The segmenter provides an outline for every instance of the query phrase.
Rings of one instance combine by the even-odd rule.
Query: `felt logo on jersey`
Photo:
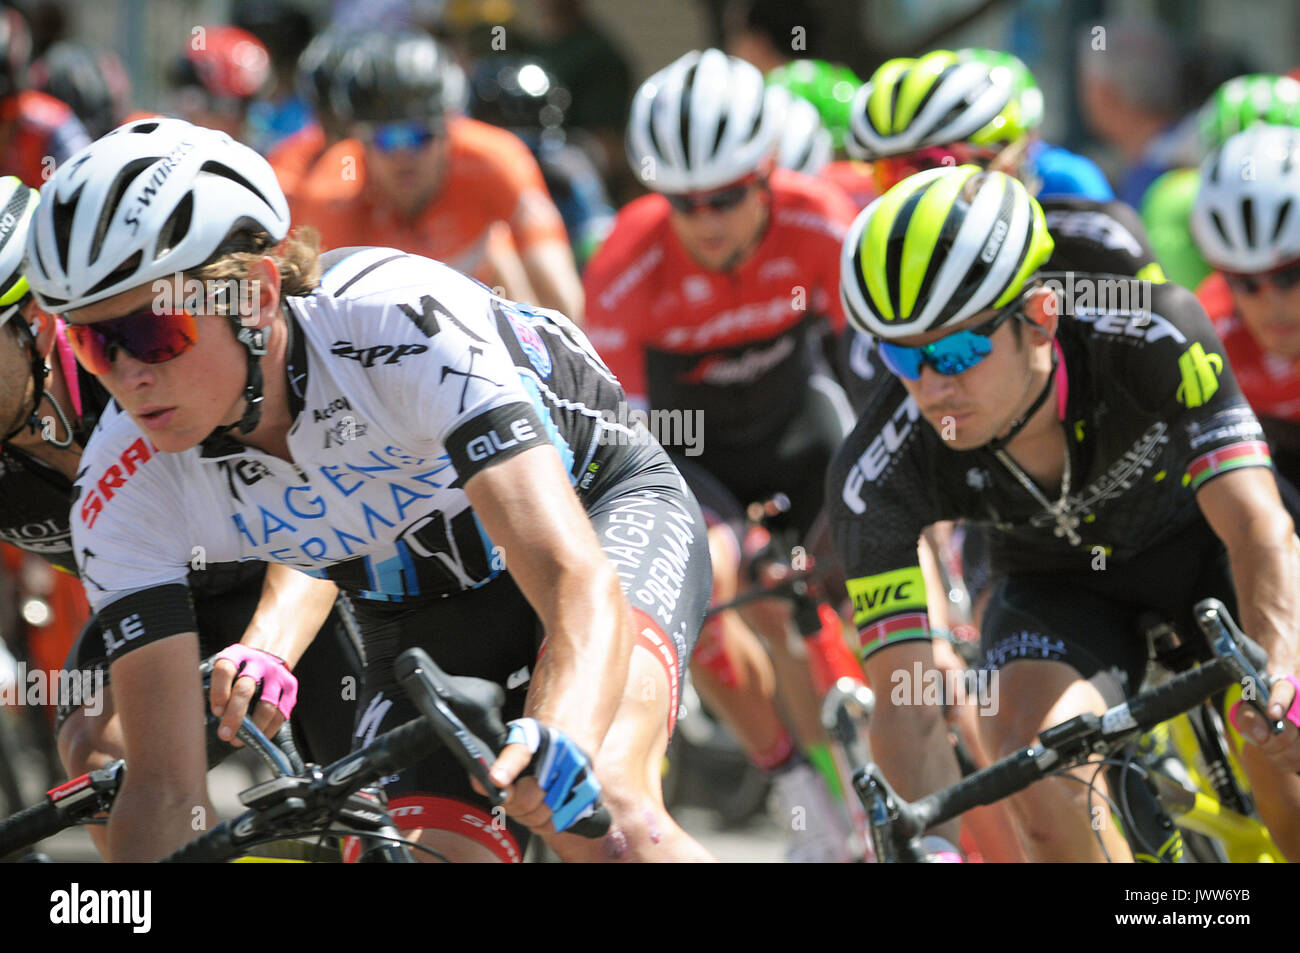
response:
[[[105,505],[135,472],[152,457],[154,451],[141,436],[130,444],[122,453],[116,463],[109,466],[93,487],[89,489],[79,508],[80,519],[87,528],[93,528],[95,522]]]
[[[908,397],[897,408],[850,470],[842,491],[842,499],[852,512],[859,514],[865,512],[865,504],[861,498],[861,490],[866,482],[875,480],[887,469],[895,452],[899,449],[912,431],[919,416],[919,408],[914,398]]]
[[[881,618],[903,612],[925,611],[927,606],[923,576],[920,567],[909,567],[872,576],[848,580],[846,586],[853,603],[855,624],[861,627]]]
[[[1201,406],[1208,402],[1219,388],[1218,376],[1223,370],[1223,359],[1219,354],[1212,352],[1206,354],[1200,342],[1195,342],[1179,358],[1181,382],[1176,392],[1176,399],[1189,409]]]
[[[334,414],[342,410],[349,410],[353,409],[346,397],[340,397],[331,401],[327,407],[322,410],[313,409],[313,422],[322,422],[332,418]]]
[[[493,429],[470,440],[465,447],[467,455],[471,461],[482,461],[520,443],[536,439],[537,435],[528,419],[520,418],[510,423],[509,429],[513,439],[503,440]]]
[[[382,363],[386,365],[398,364],[402,358],[409,355],[422,353],[428,350],[428,346],[421,344],[377,345],[366,347],[354,347],[350,341],[341,340],[335,342],[330,350],[332,355],[357,361],[364,367],[370,368],[381,358],[385,358]]]

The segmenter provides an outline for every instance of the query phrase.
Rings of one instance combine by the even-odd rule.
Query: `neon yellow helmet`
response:
[[[868,160],[897,155],[932,146],[961,142],[977,145],[996,146],[1015,141],[1031,131],[1041,119],[1041,94],[1037,99],[1037,108],[1027,112],[1011,69],[970,58],[963,60],[954,51],[938,50],[916,59],[898,58],[884,63],[857,93],[852,104],[850,137],[846,148],[855,158]]]
[[[1021,182],[1001,172],[984,171],[974,164],[927,170],[903,180],[863,210],[849,229],[841,254],[841,295],[848,320],[861,331],[886,340],[924,333],[959,323],[986,309],[1004,307],[1024,290],[1031,276],[1049,259],[1054,247],[1041,207]]]
[[[39,192],[27,186],[15,176],[0,177],[0,327],[17,313],[19,307],[31,291],[23,270],[27,234],[32,215],[39,201]]]

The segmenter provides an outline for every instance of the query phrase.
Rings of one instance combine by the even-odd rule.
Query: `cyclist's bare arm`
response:
[[[488,537],[503,548],[506,567],[538,614],[547,634],[546,648],[532,678],[526,714],[565,733],[592,757],[599,749],[623,694],[632,648],[631,623],[617,574],[609,563],[552,447],[531,448],[472,476],[464,489]],[[512,780],[529,759],[522,746],[511,746],[498,762]]]
[[[197,676],[199,657],[197,633],[184,633],[143,646],[114,661],[110,671],[116,713],[121,722],[128,773],[106,828],[109,861],[153,861],[184,844],[217,820],[206,789],[206,755],[203,718],[194,716],[202,710],[201,684]]]
[[[1244,630],[1269,653],[1268,673],[1276,679],[1296,674],[1300,651],[1300,543],[1296,541],[1294,524],[1282,505],[1272,471],[1253,466],[1221,475],[1201,488],[1196,497],[1204,515],[1227,549],[1238,598],[1240,620]],[[1276,766],[1293,771],[1300,769],[1300,732],[1288,722],[1283,733],[1266,741],[1262,748]],[[1278,719],[1289,709],[1296,692],[1289,682],[1277,681],[1270,696],[1269,707],[1279,706]],[[1243,725],[1251,726],[1254,713],[1243,705]]]
[[[583,285],[578,275],[570,246],[565,241],[552,240],[537,242],[520,253],[529,280],[537,295],[537,304],[559,311],[581,327],[584,319],[585,302]]]
[[[331,611],[338,594],[337,588],[332,581],[314,578],[285,565],[269,564],[263,584],[261,597],[241,643],[283,659],[290,670],[294,668],[315,637]],[[223,659],[214,664],[209,701],[211,711],[222,718],[221,737],[232,742],[257,687],[250,678],[235,680],[236,669],[232,662]],[[263,733],[270,736],[278,731],[284,720],[276,706],[266,701],[259,701],[252,714],[254,722]]]

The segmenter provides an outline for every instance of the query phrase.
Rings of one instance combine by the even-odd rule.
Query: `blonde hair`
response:
[[[320,284],[321,277],[319,233],[309,226],[299,226],[278,245],[271,247],[270,238],[263,233],[238,232],[228,237],[211,261],[193,271],[194,276],[203,281],[242,281],[250,278],[254,264],[268,255],[276,261],[281,280],[281,296],[303,296],[311,294]]]

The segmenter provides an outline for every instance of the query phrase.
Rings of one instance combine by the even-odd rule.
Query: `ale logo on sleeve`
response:
[[[1176,392],[1176,399],[1189,409],[1205,405],[1217,391],[1219,386],[1218,377],[1223,368],[1223,358],[1217,353],[1206,353],[1200,342],[1194,342],[1179,358],[1181,381]]]

